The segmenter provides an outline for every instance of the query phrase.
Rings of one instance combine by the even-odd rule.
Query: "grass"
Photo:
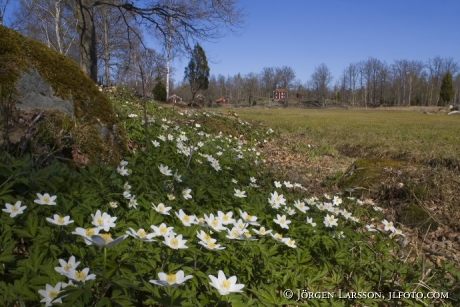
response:
[[[283,109],[240,108],[227,111],[236,114],[240,119],[260,122],[278,131],[282,135],[263,151],[272,169],[288,178],[302,178],[301,182],[315,194],[343,191],[347,185],[347,176],[355,169],[363,169],[358,165],[365,165],[374,160],[383,161],[380,166],[372,169],[364,168],[365,173],[373,170],[374,174],[360,177],[361,173],[355,172],[358,181],[355,186],[367,188],[354,190],[354,195],[359,197],[364,195],[378,200],[386,210],[386,217],[410,229],[415,244],[414,248],[420,255],[433,247],[444,255],[453,255],[454,259],[460,255],[460,247],[455,244],[455,248],[447,250],[442,247],[442,240],[457,233],[460,229],[458,222],[460,215],[458,203],[460,180],[458,172],[460,165],[460,118],[455,116],[447,116],[434,110],[425,110],[418,108],[390,109]],[[426,242],[435,243],[427,248]],[[404,167],[395,167],[399,162]]]
[[[421,112],[371,109],[355,109],[351,110],[337,109],[314,110],[308,109],[271,109],[241,108],[234,111],[243,119],[260,121],[279,131],[296,135],[304,135],[317,145],[317,148],[334,148],[343,155],[354,157],[377,157],[406,160],[412,162],[456,168],[460,167],[460,147],[458,131],[460,131],[460,121],[458,117],[438,115],[433,115]]]

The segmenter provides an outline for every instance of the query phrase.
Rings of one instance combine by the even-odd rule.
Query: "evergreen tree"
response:
[[[200,90],[205,90],[208,88],[209,82],[210,69],[208,63],[205,52],[199,44],[196,44],[192,52],[191,58],[189,64],[185,69],[184,76],[184,80],[188,80],[191,89],[192,95],[192,101],[194,101],[196,93]]]
[[[153,90],[152,89],[153,98],[157,101],[167,102],[165,101],[167,100],[166,93],[166,87],[162,80],[157,79],[157,82]]]
[[[444,76],[442,80],[440,91],[440,105],[444,106],[454,98],[455,92],[452,75],[449,70]]]

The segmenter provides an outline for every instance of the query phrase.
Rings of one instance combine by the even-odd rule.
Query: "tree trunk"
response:
[[[106,6],[105,5],[102,9],[103,18],[104,36],[104,40],[103,44],[104,48],[104,57],[105,69],[106,81],[105,79],[106,86],[110,86],[110,49],[109,34],[109,30],[108,11]]]
[[[77,0],[76,7],[76,12],[78,28],[80,35],[80,50],[81,60],[80,65],[82,69],[93,81],[97,83],[97,60],[96,39],[95,26],[93,16],[94,2],[91,0]]]

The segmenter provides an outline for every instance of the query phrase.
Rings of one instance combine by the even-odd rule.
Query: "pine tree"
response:
[[[192,52],[191,58],[189,64],[185,69],[184,76],[184,80],[188,80],[191,89],[192,95],[192,101],[194,101],[196,93],[200,90],[205,90],[208,88],[209,82],[210,69],[208,63],[205,52],[199,44],[196,44]]]
[[[442,80],[440,91],[440,105],[444,106],[452,100],[455,94],[455,90],[454,87],[452,74],[451,74],[449,70],[444,76]]]
[[[157,80],[157,82],[153,90],[152,91],[153,96],[156,101],[159,101],[166,102],[167,97],[166,96],[166,87],[162,80]]]

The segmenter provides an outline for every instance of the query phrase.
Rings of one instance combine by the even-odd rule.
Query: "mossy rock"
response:
[[[388,159],[374,158],[360,158],[351,165],[338,182],[338,187],[343,190],[350,189],[362,192],[359,194],[371,194],[377,192],[382,184],[388,177],[390,172],[398,172],[409,168],[413,168],[413,165],[408,162]]]
[[[89,156],[90,161],[118,162],[121,157],[127,152],[126,139],[124,131],[120,126],[111,102],[97,87],[91,79],[85,75],[78,65],[72,60],[41,43],[25,37],[10,29],[0,26],[0,76],[0,93],[3,103],[13,103],[18,108],[28,110],[36,108],[38,113],[45,109],[62,111],[72,118],[76,130],[87,132],[86,137],[75,140],[74,146]],[[27,94],[20,91],[25,91],[23,86],[17,86],[25,80],[37,80],[40,88],[31,99],[32,103],[21,105],[21,100],[26,99]],[[40,99],[52,100],[55,105],[36,104]],[[52,124],[53,129],[59,128]]]

